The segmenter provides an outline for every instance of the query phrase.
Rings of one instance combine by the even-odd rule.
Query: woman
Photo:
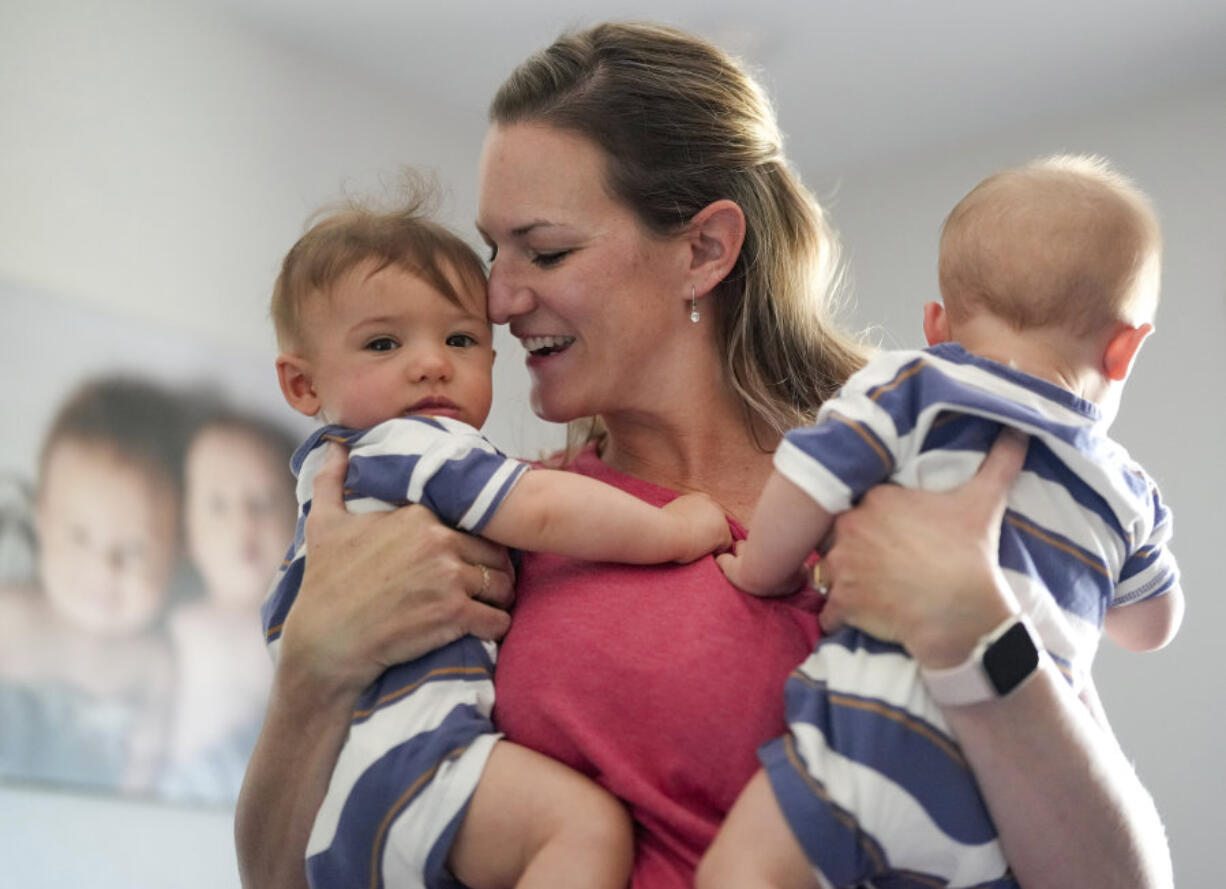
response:
[[[860,361],[860,351],[832,328],[825,312],[836,255],[819,208],[785,164],[772,110],[758,86],[721,52],[687,35],[651,26],[604,25],[566,37],[517,68],[495,97],[482,161],[479,227],[491,249],[490,310],[528,349],[534,411],[549,421],[599,420],[590,441],[569,465],[656,503],[693,489],[713,495],[735,522],[748,519],[782,431],[805,421]],[[515,622],[499,656],[497,721],[509,736],[591,774],[627,804],[639,827],[634,886],[645,889],[690,885],[697,860],[755,765],[756,746],[781,731],[783,677],[809,650],[819,630],[807,602],[746,601],[723,582],[712,558],[686,566],[628,569],[528,554],[520,571]],[[357,695],[381,670],[468,632],[492,639],[510,622],[496,607],[511,596],[505,556],[485,542],[444,530],[422,509],[378,516],[346,516],[339,502],[340,458],[317,484],[309,534],[312,560],[284,641],[268,715],[240,802],[237,831],[244,874],[250,886],[302,886],[306,839]],[[1160,885],[1170,874],[1156,814],[1113,742],[1055,676],[1044,673],[1008,698],[949,713],[966,748],[1024,885]],[[1021,448],[998,445],[978,478],[952,495],[880,490],[843,520],[822,574],[832,593],[822,619],[828,629],[845,620],[904,643],[925,665],[951,666],[1016,607],[995,569],[995,532]],[[457,843],[481,842],[461,831]]]

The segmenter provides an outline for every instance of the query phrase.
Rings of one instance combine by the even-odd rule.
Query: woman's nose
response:
[[[520,281],[500,263],[495,261],[491,267],[488,288],[488,311],[491,322],[498,324],[505,324],[515,317],[529,312],[536,306],[532,290]]]

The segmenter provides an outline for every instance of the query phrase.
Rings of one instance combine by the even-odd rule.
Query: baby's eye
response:
[[[398,343],[391,337],[378,337],[367,342],[365,349],[376,352],[385,352],[394,350],[398,347]]]
[[[465,348],[478,345],[478,340],[472,335],[465,333],[455,333],[448,336],[446,340],[446,344],[452,347]]]

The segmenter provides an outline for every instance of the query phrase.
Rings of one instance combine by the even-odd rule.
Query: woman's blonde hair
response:
[[[818,203],[787,164],[773,108],[766,94],[736,61],[712,44],[680,31],[658,25],[607,23],[565,35],[516,67],[491,102],[490,119],[495,125],[537,121],[585,136],[605,151],[610,192],[634,211],[646,229],[663,237],[680,231],[696,213],[716,200],[731,199],[745,212],[747,231],[739,259],[711,300],[728,378],[745,406],[747,424],[765,450],[787,429],[812,422],[818,407],[864,362],[864,347],[833,324],[833,307],[839,264],[838,242]],[[761,441],[761,429],[769,430],[771,441]]]

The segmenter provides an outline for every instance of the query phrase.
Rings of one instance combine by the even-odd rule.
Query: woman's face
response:
[[[489,285],[489,315],[497,323],[506,323],[528,352],[533,411],[546,420],[561,422],[585,416],[651,408],[660,397],[661,374],[668,373],[668,343],[688,321],[686,277],[688,253],[683,239],[654,237],[643,228],[633,212],[606,191],[605,158],[601,150],[587,139],[550,126],[523,123],[491,128],[481,159],[478,228],[493,254]]]

